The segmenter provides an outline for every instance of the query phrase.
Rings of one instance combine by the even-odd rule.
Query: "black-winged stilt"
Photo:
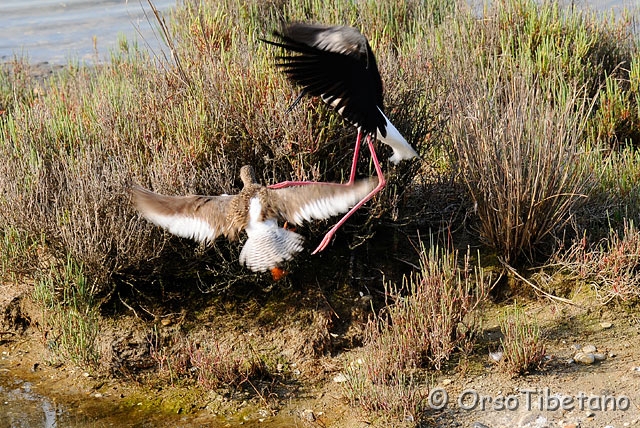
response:
[[[377,139],[391,147],[394,152],[390,159],[395,164],[401,160],[419,157],[417,153],[384,114],[382,81],[377,66],[376,60],[368,41],[356,28],[344,26],[331,26],[302,23],[293,23],[283,27],[281,31],[274,32],[275,41],[263,40],[268,43],[282,48],[289,53],[277,57],[277,66],[283,70],[290,80],[302,87],[303,91],[292,106],[296,104],[305,93],[319,97],[336,111],[345,119],[357,127],[358,131],[348,185],[354,182],[361,141],[364,133],[370,151],[378,179],[378,185],[350,210],[345,215],[326,235],[313,254],[324,250],[337,230],[352,214],[385,186],[386,182],[373,145],[373,138]],[[286,181],[269,187],[280,188],[296,185],[308,184],[309,182]]]

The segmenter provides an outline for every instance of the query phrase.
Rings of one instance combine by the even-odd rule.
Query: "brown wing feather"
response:
[[[234,196],[225,195],[219,196],[201,196],[197,195],[183,196],[170,196],[158,194],[135,185],[130,188],[133,203],[138,210],[146,219],[176,235],[193,239],[203,242],[211,242],[221,234],[233,238],[237,235],[238,231],[236,227],[231,226],[227,220],[228,211]]]

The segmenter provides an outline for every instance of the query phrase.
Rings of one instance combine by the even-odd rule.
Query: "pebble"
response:
[[[341,373],[337,375],[333,378],[333,379],[334,382],[338,383],[342,383],[347,381],[347,377],[343,374]]]
[[[607,355],[603,353],[594,353],[593,355],[595,359],[595,361],[603,361],[607,359]]]
[[[316,419],[315,415],[313,411],[309,409],[306,409],[301,412],[301,418],[309,422],[314,422]]]
[[[614,325],[610,322],[601,322],[600,325],[603,329],[608,329],[612,327]]]
[[[493,362],[498,362],[502,359],[503,355],[503,352],[490,352],[489,354],[490,360],[495,361]]]
[[[585,413],[585,417],[587,418],[591,418],[595,417],[595,413],[592,411],[588,411]]]
[[[594,363],[595,359],[594,354],[590,353],[578,352],[574,357],[574,361],[575,361],[579,363],[589,365]]]
[[[541,428],[546,427],[550,424],[547,418],[541,414],[535,414],[531,413],[523,416],[518,422],[518,426],[525,427],[523,426],[534,428]]]
[[[584,353],[595,353],[597,350],[597,348],[593,345],[586,345],[580,350]]]
[[[489,426],[479,422],[475,422],[472,428],[490,428]]]

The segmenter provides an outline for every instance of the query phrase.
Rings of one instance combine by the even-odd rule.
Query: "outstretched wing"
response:
[[[300,224],[305,221],[326,219],[333,216],[347,212],[352,207],[369,195],[376,186],[378,180],[374,178],[357,181],[349,185],[326,183],[317,183],[279,189],[268,189],[275,196],[271,197],[273,205],[277,207],[280,216],[292,224]]]
[[[138,211],[149,221],[168,230],[172,234],[202,242],[212,243],[219,235],[233,236],[238,232],[230,227],[226,220],[227,210],[234,196],[225,195],[219,196],[200,196],[196,195],[184,196],[170,196],[158,194],[135,185],[130,190],[133,202]]]
[[[319,25],[300,23],[293,23],[283,28],[282,32],[273,32],[278,41],[262,40],[291,52],[290,54],[277,57],[277,64],[293,82],[303,87],[305,91],[314,96],[319,96],[348,121],[367,132],[375,135],[377,130],[386,138],[386,122],[383,115],[383,88],[375,57],[367,40],[358,30],[352,27]]]

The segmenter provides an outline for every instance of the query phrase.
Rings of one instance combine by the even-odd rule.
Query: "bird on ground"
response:
[[[130,189],[133,203],[144,218],[176,235],[209,244],[222,235],[231,240],[238,239],[240,232],[245,230],[247,238],[239,257],[241,264],[256,272],[271,270],[275,278],[280,269],[279,265],[303,250],[303,237],[292,230],[279,226],[278,221],[283,220],[290,224],[299,225],[305,221],[320,220],[346,212],[375,187],[375,179],[358,180],[349,185],[322,183],[276,189],[271,189],[257,183],[253,168],[247,165],[242,167],[240,172],[243,188],[237,195],[202,196],[198,195],[180,196],[170,196],[158,194],[133,184]]]
[[[329,231],[313,254],[326,248],[336,231],[351,215],[385,186],[386,182],[373,145],[373,140],[377,139],[392,148],[393,154],[390,159],[394,163],[420,156],[384,114],[383,91],[382,81],[373,52],[366,37],[355,28],[346,26],[332,26],[304,23],[292,23],[273,33],[276,40],[260,39],[267,43],[284,49],[286,53],[276,58],[276,66],[284,71],[289,80],[302,87],[302,92],[289,109],[294,107],[305,94],[319,97],[346,120],[357,127],[358,131],[349,179],[346,185],[351,185],[354,181],[361,142],[364,135],[370,151],[378,179],[378,184],[373,190],[349,210],[341,220]],[[309,184],[303,181],[286,181],[269,187],[280,188]]]

